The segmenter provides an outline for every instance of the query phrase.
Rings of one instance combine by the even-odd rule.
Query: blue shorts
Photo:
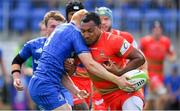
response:
[[[69,105],[70,104],[72,107],[74,105],[73,101],[73,97],[71,93],[65,88],[64,88],[60,91],[64,94],[63,95],[67,101]]]
[[[33,75],[32,79],[30,80],[29,87],[28,86],[29,93],[32,99],[37,105],[41,110],[51,110],[55,109],[60,106],[65,105],[63,104],[68,103],[67,100],[66,98],[65,100],[65,96],[66,96],[61,89],[61,85],[60,84],[56,84],[49,80],[42,78],[37,77]]]

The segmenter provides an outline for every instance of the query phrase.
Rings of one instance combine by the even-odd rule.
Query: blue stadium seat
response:
[[[3,12],[4,11],[0,10],[0,31],[4,30],[3,29],[3,22],[4,24],[3,19]]]
[[[11,25],[13,26],[11,26],[14,31],[16,31],[21,32],[26,30],[27,28],[27,24],[29,13],[28,14],[27,10],[19,9],[15,9],[17,10],[13,10],[11,13],[11,18],[12,24]]]
[[[94,6],[93,5],[95,4],[94,0],[85,0],[83,3],[83,4],[86,10],[87,9],[89,11],[93,11],[94,10]]]
[[[60,7],[59,10],[61,13],[62,15],[63,13],[64,17],[66,16],[65,7]]]
[[[96,7],[106,6],[107,4],[105,0],[94,0],[96,1],[95,5],[96,3]]]
[[[137,9],[133,9],[129,10],[126,10],[125,12],[126,14],[124,19],[124,23],[126,30],[133,32],[140,32],[141,28],[141,22],[142,16],[141,12]]]
[[[112,27],[116,29],[121,29],[122,15],[120,14],[122,14],[120,9],[118,8],[116,9],[112,9],[112,12],[113,16],[112,14],[113,18],[113,22]]]
[[[163,14],[162,18],[163,16],[162,20],[165,32],[169,35],[175,34],[176,33],[177,23],[177,11],[175,10],[166,10]]]
[[[47,11],[46,9],[40,8],[36,8],[38,9],[33,9],[31,12],[31,17],[30,21],[31,29],[34,33],[35,32],[39,31],[39,24],[43,19],[44,16]]]
[[[150,27],[155,20],[157,20],[161,21],[161,12],[160,14],[159,10],[147,10],[149,11],[145,12],[144,17],[144,28],[143,26],[144,30],[144,31],[148,31],[149,32],[150,31]]]

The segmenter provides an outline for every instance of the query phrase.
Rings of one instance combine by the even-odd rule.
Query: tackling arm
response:
[[[128,86],[131,87],[132,87],[134,86],[125,79],[117,76],[109,72],[101,65],[95,61],[93,59],[91,54],[89,53],[82,53],[78,55],[78,56],[83,64],[84,64],[87,70],[88,71],[93,74],[94,74],[99,77],[112,82],[118,85],[120,88]]]
[[[63,77],[62,82],[65,87],[75,95],[81,99],[83,98],[87,98],[89,94],[87,94],[85,90],[81,90],[77,87],[76,86],[71,79],[66,73]]]

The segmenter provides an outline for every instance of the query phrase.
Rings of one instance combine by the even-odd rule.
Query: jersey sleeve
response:
[[[72,40],[74,49],[76,53],[76,54],[85,53],[89,52],[89,50],[85,43],[84,39],[83,38],[83,37],[80,32],[77,32],[73,34],[73,42]]]
[[[31,58],[32,53],[31,50],[31,46],[30,42],[26,42],[28,43],[25,43],[21,50],[19,51],[19,55],[25,60],[27,60],[30,56]]]
[[[125,39],[119,36],[120,37],[117,36],[115,37],[111,37],[110,41],[109,42],[111,43],[109,43],[112,50],[114,54],[116,54],[120,56],[125,57],[131,52],[133,46]]]
[[[139,42],[139,50],[140,48],[143,52],[144,50],[145,45],[146,41],[145,43],[145,39],[146,38],[142,37]]]
[[[164,37],[164,41],[166,45],[167,49],[167,53],[171,55],[173,55],[175,53],[173,45],[171,43],[170,39],[169,39],[166,37],[165,39]]]
[[[128,42],[132,44],[134,40],[133,36],[131,36],[133,35],[127,32],[121,31],[120,34],[120,36],[124,37]]]

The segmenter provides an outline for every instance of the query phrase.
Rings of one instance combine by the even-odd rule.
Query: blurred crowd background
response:
[[[58,10],[65,15],[65,7],[68,0],[0,0],[0,48],[1,66],[2,66],[0,74],[0,88],[1,92],[0,96],[1,100],[0,105],[0,109],[27,109],[31,106],[28,103],[28,96],[26,96],[26,92],[16,92],[12,85],[11,79],[8,79],[8,77],[3,77],[3,73],[7,73],[10,77],[10,68],[11,62],[13,58],[16,54],[19,47],[26,41],[36,37],[40,37],[39,30],[39,23],[43,18],[45,13],[50,10]],[[163,28],[163,33],[171,39],[172,43],[175,48],[177,55],[177,59],[175,63],[166,62],[165,67],[165,74],[168,76],[175,72],[180,75],[178,70],[180,62],[180,49],[179,51],[180,43],[180,0],[80,0],[88,11],[94,11],[96,7],[104,6],[108,7],[112,10],[113,14],[113,27],[117,29],[123,30],[132,33],[138,43],[140,38],[150,33],[151,33],[151,26],[154,21],[157,20],[161,21]],[[177,89],[180,94],[180,84]]]

